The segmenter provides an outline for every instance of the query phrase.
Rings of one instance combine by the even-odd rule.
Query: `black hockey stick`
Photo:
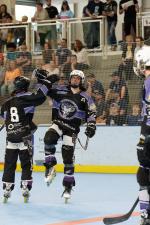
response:
[[[5,126],[5,124],[2,124],[1,128],[0,126],[0,132]]]
[[[82,148],[82,149],[87,150],[89,139],[89,137],[87,137],[85,145],[82,144],[79,138],[78,137],[78,141],[80,145]]]
[[[103,223],[107,225],[119,223],[123,222],[129,219],[131,215],[136,207],[139,201],[139,198],[137,198],[132,207],[129,211],[129,212],[123,215],[122,215],[115,217],[109,217],[103,218]]]

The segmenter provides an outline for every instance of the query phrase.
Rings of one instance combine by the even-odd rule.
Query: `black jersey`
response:
[[[7,140],[13,143],[18,143],[23,141],[23,137],[30,135],[35,128],[36,127],[34,123],[32,121],[35,109],[35,107],[41,104],[45,101],[46,97],[45,94],[47,93],[47,89],[43,84],[38,90],[36,93],[24,92],[19,93],[14,96],[10,98],[2,105],[1,110],[1,115],[5,121],[6,128],[7,134]]]
[[[52,97],[53,102],[52,111],[52,120],[56,122],[56,124],[58,120],[62,122],[64,126],[67,125],[75,129],[76,132],[79,132],[79,128],[82,122],[94,122],[95,124],[96,111],[96,107],[94,103],[92,98],[84,91],[74,94],[68,86],[58,86],[54,88],[53,88],[48,92],[48,96]]]

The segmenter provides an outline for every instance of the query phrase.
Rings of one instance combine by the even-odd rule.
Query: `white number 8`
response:
[[[16,107],[11,107],[10,109],[11,121],[14,122],[19,122],[19,118],[18,111]]]

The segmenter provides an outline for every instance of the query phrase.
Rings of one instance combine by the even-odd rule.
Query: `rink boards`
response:
[[[97,126],[97,130],[96,134],[93,138],[89,140],[88,148],[86,151],[82,148],[78,142],[77,143],[75,153],[75,168],[76,172],[84,172],[107,173],[136,173],[138,166],[136,151],[136,145],[138,141],[140,132],[140,127],[129,127],[127,126],[123,127],[119,127],[111,126],[113,127],[101,126]],[[44,157],[44,145],[43,141],[44,135],[47,130],[49,126],[47,125],[40,125],[34,135],[34,171],[44,171],[43,163]],[[3,169],[4,153],[5,155],[6,132],[4,128],[1,132],[0,159],[0,169]],[[61,154],[61,148],[62,140],[58,140],[56,155],[58,163],[55,169],[59,172],[63,172],[63,166]],[[79,138],[82,144],[85,145],[86,137],[84,133],[85,127],[81,127]],[[18,165],[17,169],[20,170],[20,166]]]

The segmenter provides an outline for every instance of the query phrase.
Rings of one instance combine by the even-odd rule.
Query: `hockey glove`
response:
[[[38,79],[36,80],[40,83],[42,83],[43,80],[47,79],[48,71],[41,69],[36,69],[33,71],[33,75]]]
[[[88,123],[87,127],[85,131],[85,133],[87,136],[87,137],[91,138],[95,135],[96,127],[95,123]]]
[[[59,76],[57,74],[53,74],[47,77],[48,82],[49,81],[53,84],[54,83],[58,81],[59,81]]]

